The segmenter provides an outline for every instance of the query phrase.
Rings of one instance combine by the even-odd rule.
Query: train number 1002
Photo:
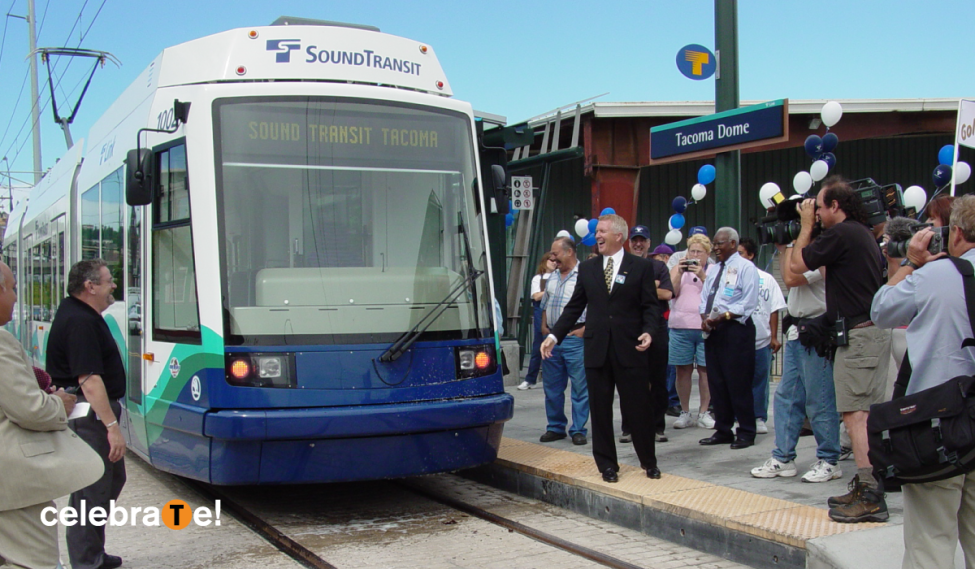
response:
[[[177,126],[174,109],[169,109],[159,113],[157,117],[157,128],[160,130],[174,130]]]

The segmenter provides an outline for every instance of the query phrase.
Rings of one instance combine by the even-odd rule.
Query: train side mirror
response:
[[[147,205],[151,203],[153,198],[153,153],[148,150],[133,149],[128,152],[126,158],[126,201],[128,205],[133,206]]]
[[[496,209],[498,214],[507,214],[509,210],[507,186],[507,174],[503,166],[494,163],[491,167],[493,182],[492,188]]]

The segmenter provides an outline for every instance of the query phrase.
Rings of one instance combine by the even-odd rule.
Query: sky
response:
[[[35,0],[39,47],[77,47],[110,52],[123,63],[98,69],[70,130],[75,140],[83,138],[96,120],[157,54],[167,47],[229,29],[266,25],[282,15],[374,25],[387,33],[425,42],[434,47],[457,98],[468,101],[478,110],[505,116],[511,124],[605,93],[601,102],[714,100],[714,80],[692,81],[679,73],[674,59],[682,46],[694,43],[714,49],[714,0],[553,1],[547,0],[475,2],[468,0],[386,1],[287,0],[280,2],[245,0],[168,0],[161,2],[106,0]],[[788,0],[742,0],[738,2],[740,100],[806,99],[975,98],[975,33],[975,3],[971,0],[822,0],[813,3]],[[0,37],[0,158],[7,156],[11,172],[32,170],[32,157],[27,25],[23,19],[5,16]],[[89,59],[51,60],[60,113],[69,115],[92,67]],[[48,169],[66,150],[63,133],[52,117],[46,67],[39,65],[43,169]],[[0,0],[0,15],[26,16],[28,0]],[[18,189],[33,176],[14,173],[15,202],[27,193]],[[7,186],[5,163],[0,160],[0,186]]]

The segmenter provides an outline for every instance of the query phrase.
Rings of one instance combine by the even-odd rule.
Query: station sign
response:
[[[512,206],[514,210],[530,210],[534,208],[536,197],[532,184],[532,176],[511,176]]]
[[[718,153],[787,141],[789,137],[788,126],[788,99],[781,99],[750,106],[650,128],[650,164],[658,164],[712,155]]]

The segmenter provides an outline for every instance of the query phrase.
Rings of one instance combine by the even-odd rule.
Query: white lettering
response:
[[[743,135],[749,133],[750,124],[748,123],[728,126],[724,125],[718,125],[718,139]]]
[[[212,513],[210,509],[205,507],[200,507],[195,510],[193,516],[193,520],[196,525],[201,526],[208,526],[212,523],[211,519]]]
[[[107,514],[104,508],[96,506],[89,511],[89,517],[88,515],[89,523],[93,526],[100,527],[106,525],[107,519]]]
[[[41,512],[41,520],[44,525],[48,527],[54,526],[58,523],[57,514],[58,513],[56,507],[51,506],[44,508]],[[47,515],[52,514],[55,516],[52,518],[48,518]]]
[[[714,131],[710,130],[686,135],[680,132],[675,133],[677,146],[686,146],[708,141],[712,141],[714,138]]]

